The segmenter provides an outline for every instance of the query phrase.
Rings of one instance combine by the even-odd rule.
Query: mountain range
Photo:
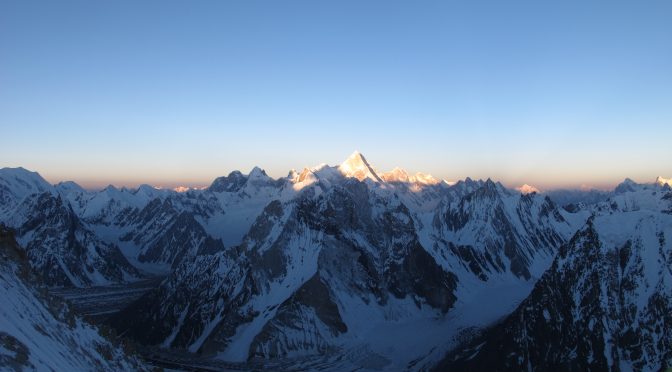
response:
[[[514,191],[491,179],[447,182],[422,173],[411,175],[399,168],[381,174],[357,151],[338,166],[318,165],[275,180],[256,167],[247,174],[236,171],[214,180],[209,188],[179,192],[144,185],[135,189],[108,187],[99,191],[88,191],[69,181],[52,186],[37,174],[18,167],[0,169],[0,222],[13,230],[31,268],[51,287],[78,288],[120,285],[158,276],[165,277],[158,286],[106,320],[109,325],[139,345],[234,363],[257,363],[287,359],[295,369],[307,364],[324,369],[449,370],[590,369],[657,369],[672,365],[671,275],[672,193],[670,181],[659,177],[653,184],[639,184],[627,179],[612,192],[569,192],[542,193],[530,186]]]

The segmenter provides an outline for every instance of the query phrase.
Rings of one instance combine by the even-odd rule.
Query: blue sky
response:
[[[169,186],[208,184],[213,178],[238,168],[246,172],[257,164],[276,177],[286,175],[288,170],[321,163],[338,164],[357,148],[381,171],[400,166],[412,171],[424,171],[449,180],[492,177],[512,186],[528,183],[544,188],[613,185],[626,177],[651,182],[657,175],[672,176],[672,1],[591,2],[577,1],[404,1],[266,1],[142,1],[2,1],[0,13],[0,166],[22,166],[39,172],[52,182],[70,178],[87,186],[152,184]]]

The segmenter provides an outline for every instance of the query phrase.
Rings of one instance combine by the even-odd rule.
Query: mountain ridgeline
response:
[[[108,319],[110,326],[143,346],[189,354],[199,358],[245,364],[276,360],[293,361],[292,368],[422,370],[433,368],[454,370],[585,369],[658,369],[671,365],[672,255],[672,193],[666,179],[646,186],[627,180],[611,193],[527,193],[508,189],[498,182],[467,179],[452,184],[421,173],[411,175],[398,168],[385,174],[378,171],[357,151],[339,166],[322,165],[291,172],[285,178],[273,179],[257,167],[247,174],[236,171],[215,180],[209,188],[179,192],[143,185],[136,189],[108,187],[99,191],[86,191],[72,182],[51,185],[37,174],[18,168],[0,170],[0,222],[13,229],[32,269],[54,287],[86,287],[130,283],[157,275],[165,277],[160,285]]]

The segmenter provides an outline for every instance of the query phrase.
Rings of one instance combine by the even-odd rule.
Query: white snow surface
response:
[[[655,182],[656,184],[661,186],[666,185],[671,186],[672,188],[672,178],[665,178],[658,176]]]
[[[4,358],[15,358],[21,353],[27,353],[27,359],[20,369],[42,371],[101,371],[146,370],[139,361],[126,355],[122,350],[100,335],[97,329],[73,314],[61,303],[38,294],[38,290],[31,285],[27,285],[18,275],[18,266],[8,262],[0,262],[0,297],[2,301],[0,308],[0,340],[10,337],[18,341],[26,349],[18,353],[7,348],[7,344],[0,343],[0,361]],[[9,364],[9,359],[4,360]]]
[[[523,194],[527,194],[535,192],[538,193],[541,191],[539,189],[533,186],[527,184],[523,184],[522,186],[515,188],[517,190]]]

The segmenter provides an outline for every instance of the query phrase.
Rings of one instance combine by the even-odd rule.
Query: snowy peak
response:
[[[392,171],[385,173],[381,174],[381,177],[384,181],[389,182],[399,182],[406,183],[410,181],[410,177],[406,171],[398,167],[397,167],[392,170]]]
[[[72,192],[79,193],[85,193],[86,191],[78,184],[72,181],[63,181],[55,185],[55,187],[60,193],[67,194]]]
[[[47,192],[55,194],[56,190],[36,172],[32,172],[20,167],[18,168],[4,168],[0,169],[0,221],[5,221],[13,213],[14,209],[23,201],[32,195]]]
[[[276,185],[274,179],[267,175],[267,174],[264,170],[260,168],[255,166],[250,172],[247,177],[247,181],[244,186],[246,190],[251,187],[254,190],[259,190],[259,188],[263,188]],[[249,192],[249,190],[245,192]]]
[[[264,170],[256,166],[246,175],[243,174],[239,171],[233,171],[227,176],[219,177],[215,179],[208,189],[210,192],[220,193],[224,192],[233,193],[239,192],[250,185],[257,187],[264,186],[272,184],[273,180]]]
[[[192,190],[202,190],[205,188],[201,187],[197,187],[183,186],[177,186],[172,189],[172,191],[174,191],[178,193],[184,193],[188,192]]]
[[[135,190],[131,193],[138,195],[136,194],[144,194],[151,197],[157,196],[160,193],[166,191],[157,188],[153,186],[146,184],[142,184]]]
[[[248,176],[249,179],[262,179],[269,178],[269,177],[264,170],[256,166],[250,171],[250,172]]]
[[[360,181],[364,181],[365,179],[369,179],[375,182],[382,182],[382,180],[359,151],[356,151],[338,167],[338,171],[346,177],[356,178]]]
[[[667,185],[671,187],[672,187],[672,178],[668,178],[668,179],[658,176],[656,179],[655,183],[660,186],[664,186]]]
[[[515,188],[518,191],[523,194],[538,193],[540,192],[539,189],[533,186],[526,184],[522,185],[522,186]]]
[[[144,205],[154,198],[160,198],[168,196],[171,192],[171,190],[158,188],[157,187],[145,184],[142,184],[136,189],[129,192],[139,201],[141,205]]]
[[[637,190],[639,185],[636,182],[629,178],[627,178],[615,188],[615,193],[619,194],[627,192],[633,192]]]
[[[424,185],[436,185],[441,183],[442,181],[434,177],[430,174],[423,173],[418,171],[415,175],[410,178],[412,182],[413,182]],[[448,182],[445,183],[448,184]]]
[[[4,168],[0,169],[0,188],[7,190],[19,200],[26,196],[36,193],[41,193],[47,191],[52,191],[53,187],[36,172],[29,171],[21,167],[16,168]]]
[[[432,186],[441,184],[443,181],[436,178],[429,174],[419,172],[414,175],[410,175],[403,169],[398,167],[389,172],[384,173],[380,176],[385,182],[411,184],[411,188],[416,191],[418,191],[427,186]],[[450,185],[451,184],[445,181],[446,185]]]
[[[232,171],[228,176],[220,177],[215,179],[209,188],[210,191],[219,193],[220,192],[235,192],[241,189],[247,180],[247,177],[243,175],[240,171]]]

